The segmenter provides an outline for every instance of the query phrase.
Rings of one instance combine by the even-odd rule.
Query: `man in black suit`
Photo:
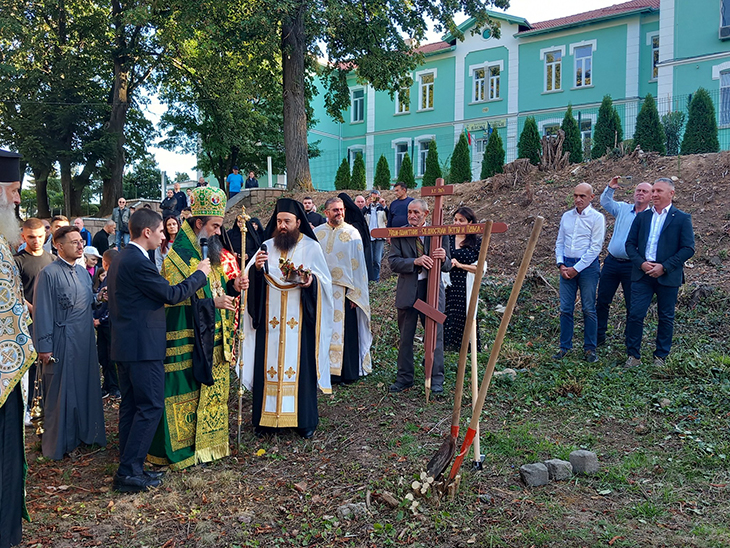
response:
[[[666,178],[658,178],[652,188],[652,208],[637,215],[633,222],[626,241],[626,252],[633,265],[631,280],[631,304],[626,331],[627,367],[641,365],[641,346],[644,320],[653,296],[657,296],[658,322],[654,366],[662,366],[671,349],[675,308],[679,287],[684,281],[683,263],[694,255],[694,238],[691,216],[671,205],[675,191],[673,182]]]
[[[162,218],[157,212],[141,208],[131,216],[129,222],[131,241],[112,263],[107,277],[109,308],[111,327],[111,359],[117,362],[119,382],[122,397],[119,416],[119,442],[120,464],[113,483],[113,489],[122,492],[139,492],[160,485],[161,473],[144,471],[144,461],[161,418],[164,404],[164,361],[166,350],[166,325],[164,304],[173,305],[186,300],[207,283],[207,277],[211,269],[209,259],[201,261],[192,275],[177,285],[171,286],[160,274],[146,252],[157,248],[164,237]]]
[[[391,250],[388,258],[391,270],[398,274],[395,303],[397,309],[400,338],[396,380],[389,388],[390,393],[397,393],[413,386],[414,371],[413,343],[419,315],[424,326],[426,318],[413,307],[417,299],[427,300],[428,271],[434,266],[434,259],[442,259],[441,272],[450,271],[452,266],[449,249],[448,236],[444,236],[439,247],[433,250],[430,257],[431,237],[395,238],[391,239]],[[443,326],[438,324],[432,374],[432,391],[435,397],[443,393],[444,369],[443,338]],[[408,203],[408,222],[410,226],[417,227],[424,226],[429,210],[425,200],[417,199]],[[439,310],[443,312],[445,305],[445,291],[439,277]]]

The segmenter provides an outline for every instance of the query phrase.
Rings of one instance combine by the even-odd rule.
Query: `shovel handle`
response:
[[[474,438],[486,397],[487,392],[510,320],[536,246],[544,221],[544,217],[538,216],[536,220],[516,278],[494,342],[492,346],[489,361],[481,382],[478,397],[472,415],[468,431],[459,453],[451,469],[449,479],[453,480],[461,466],[464,458]]]

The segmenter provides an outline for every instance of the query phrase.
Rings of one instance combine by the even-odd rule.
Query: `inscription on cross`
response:
[[[461,234],[481,234],[484,229],[484,224],[451,225],[443,225],[443,213],[442,204],[443,196],[454,194],[454,185],[444,185],[444,179],[437,179],[435,187],[422,187],[421,192],[421,197],[435,197],[431,222],[431,226],[392,228],[380,228],[371,230],[371,235],[376,238],[438,237]],[[432,257],[434,262],[433,266],[428,273],[427,298],[425,302],[419,298],[413,307],[425,315],[426,319],[424,349],[426,399],[428,403],[431,386],[431,380],[437,332],[437,324],[443,324],[447,316],[438,310],[438,300],[442,261]],[[506,223],[493,223],[491,233],[505,233],[508,228]],[[431,252],[441,245],[431,245]]]

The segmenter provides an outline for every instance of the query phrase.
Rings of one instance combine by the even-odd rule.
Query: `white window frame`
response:
[[[719,90],[718,115],[719,127],[730,127],[730,69],[726,69],[719,72]],[[723,87],[723,76],[726,76],[726,85]]]
[[[429,111],[434,109],[435,99],[435,82],[437,78],[437,68],[432,68],[416,72],[416,79],[418,82],[418,88],[419,92],[418,99],[418,111]],[[431,106],[424,105],[424,89],[426,89],[430,86],[431,90]],[[423,79],[425,75],[433,75],[433,82],[424,84]]]
[[[433,140],[435,140],[435,135],[431,134],[426,135],[420,135],[414,138],[414,148],[418,153],[418,158],[417,165],[413,167],[417,177],[421,177],[425,174],[427,149],[424,156],[422,148],[424,142],[427,146]]]
[[[650,80],[652,82],[658,80],[658,73],[659,53],[660,38],[660,34],[658,31],[656,32],[647,33],[646,38],[646,45],[651,48],[651,58],[652,74]],[[657,42],[657,46],[655,48],[653,43],[656,38]]]
[[[398,92],[396,92],[395,101],[395,115],[410,114],[410,100],[408,105],[402,104],[400,101],[400,96],[403,91],[406,91],[408,94],[410,99],[410,88],[403,88]]]
[[[563,78],[562,62],[565,56],[566,48],[563,44],[562,46],[556,46],[540,49],[540,60],[543,61],[543,83],[544,93],[550,93],[562,91],[562,82]],[[548,90],[547,86],[548,64],[546,56],[552,53],[560,53],[560,60],[549,64],[553,66],[553,89]],[[560,79],[559,86],[555,88],[555,66],[560,65]]]
[[[479,103],[501,99],[499,93],[492,97],[492,83],[491,68],[498,68],[500,74],[496,76],[496,80],[501,88],[501,74],[504,69],[504,62],[501,60],[497,61],[489,61],[469,66],[469,77],[472,78],[472,93],[471,95],[472,103]],[[483,99],[477,96],[477,70],[484,70]]]
[[[562,123],[562,118],[551,118],[553,119],[548,119],[538,122],[538,127],[539,133],[541,137],[546,135],[545,128],[555,126],[560,127]]]
[[[348,163],[350,167],[350,170],[352,170],[357,153],[361,153],[364,161],[365,161],[365,155],[366,145],[354,145],[347,148],[348,153]]]
[[[473,143],[474,143],[473,147],[474,149],[473,158],[480,158],[482,157],[477,155],[483,155],[487,145],[489,138],[485,137],[486,138],[479,138],[473,139]]]
[[[593,54],[596,50],[596,40],[589,41],[583,41],[578,43],[570,44],[570,53],[574,58],[574,65],[573,80],[574,88],[584,88],[593,87]],[[590,47],[590,55],[584,57],[578,58],[576,54],[576,49]],[[586,84],[585,81],[585,71],[586,59],[589,64],[590,83]],[[579,65],[581,70],[582,82],[579,84],[577,80]]]
[[[397,177],[401,167],[403,158],[405,154],[409,154],[410,150],[411,140],[409,139],[398,139],[391,142],[391,145],[394,150],[395,160],[395,170],[392,177]],[[405,152],[399,152],[399,145],[405,145]]]
[[[364,86],[357,86],[359,87],[351,88],[350,93],[351,102],[350,107],[351,119],[351,123],[363,123],[365,119],[365,96],[366,94]],[[362,92],[362,97],[356,99],[354,95],[357,92]],[[356,105],[356,101],[361,104],[359,110]],[[358,111],[360,115],[359,120],[357,117]]]

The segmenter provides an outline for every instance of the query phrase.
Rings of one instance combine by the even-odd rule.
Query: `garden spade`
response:
[[[544,217],[538,216],[536,220],[516,278],[494,342],[492,346],[490,356],[487,367],[482,378],[478,396],[467,432],[459,453],[450,471],[449,481],[454,480],[473,441],[486,397],[487,392],[507,329],[528,268],[538,240],[544,221]]]
[[[466,323],[462,337],[462,341],[460,350],[455,391],[455,397],[450,434],[428,463],[427,470],[429,477],[437,478],[443,472],[454,457],[458,435],[465,374],[468,351],[473,326],[475,322],[476,309],[486,256],[489,245],[493,222],[487,220],[485,223],[477,267],[466,319]]]

